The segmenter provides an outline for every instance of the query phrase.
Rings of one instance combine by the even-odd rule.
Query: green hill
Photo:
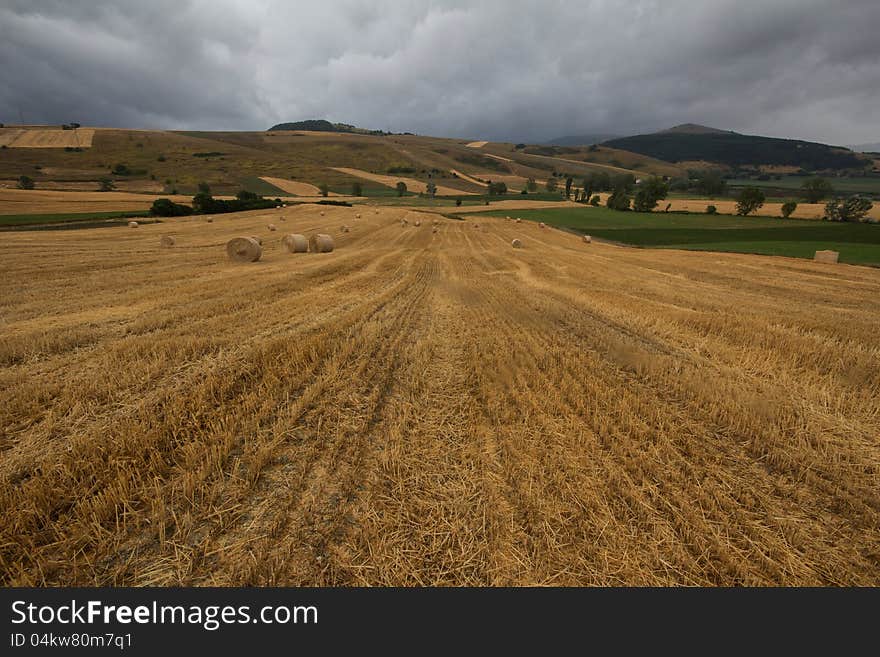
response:
[[[775,165],[793,166],[812,171],[863,168],[868,162],[848,149],[811,142],[741,134],[688,124],[665,131],[627,137],[607,141],[602,145],[641,154],[670,162],[693,161],[706,161],[734,167],[742,166]]]
[[[364,134],[382,135],[387,134],[380,130],[368,130],[356,127],[352,125],[341,123],[332,123],[326,120],[320,119],[313,119],[301,121],[281,123],[273,126],[268,131],[309,131]]]

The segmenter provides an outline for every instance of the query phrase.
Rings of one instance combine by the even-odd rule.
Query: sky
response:
[[[880,0],[631,0],[528,1],[326,0],[305,3],[276,0],[169,0],[137,1],[0,0],[0,123],[57,123],[75,121],[84,125],[159,129],[264,130],[279,122],[321,118],[367,128],[439,136],[535,143],[562,136],[594,133],[639,134],[690,122],[747,133],[804,139],[840,145],[880,141]]]

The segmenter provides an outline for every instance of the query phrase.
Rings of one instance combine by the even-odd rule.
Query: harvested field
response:
[[[343,173],[375,182],[393,188],[400,182],[404,182],[407,186],[408,191],[412,192],[423,193],[427,193],[427,186],[426,182],[406,177],[387,175],[375,174],[357,169],[337,167],[333,167],[334,170]],[[436,184],[436,194],[441,196],[446,195],[463,195],[472,194],[475,192],[469,192],[450,187]]]
[[[308,183],[286,179],[262,176],[261,179],[275,186],[284,191],[298,196],[311,197],[321,197],[321,192],[319,187]],[[340,194],[332,192],[328,192],[328,196],[340,196]]]
[[[60,128],[36,129],[30,129],[4,128],[0,129],[0,144],[4,144],[10,148],[40,148],[91,147],[95,131],[95,128],[80,128],[76,130],[64,130]],[[12,136],[6,136],[8,132]]]
[[[192,217],[126,228],[6,234],[0,245],[0,573],[3,585],[520,585],[880,585],[880,337],[880,270],[781,258],[621,248],[483,215],[479,226],[418,212],[424,221],[441,220],[440,233],[398,225],[411,212],[402,207],[366,214],[329,254],[292,254],[265,229],[275,212],[219,215],[211,225]],[[357,212],[354,208],[299,206],[285,210],[291,231],[330,234]],[[264,237],[263,255],[258,262],[233,262],[224,251],[227,241],[244,234]],[[175,248],[162,249],[160,236],[175,235]]]
[[[32,190],[0,189],[0,215],[13,214],[40,214],[140,210],[148,210],[156,198],[163,197],[178,203],[190,204],[193,197],[178,195],[140,194],[125,192],[85,192],[36,189]]]
[[[486,145],[489,141],[475,141],[466,144],[466,147],[471,148],[481,148]]]

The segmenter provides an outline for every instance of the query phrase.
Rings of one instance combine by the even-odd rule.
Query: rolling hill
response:
[[[597,133],[592,134],[574,135],[561,137],[545,142],[546,145],[555,146],[588,146],[619,138],[620,135]]]
[[[798,167],[807,170],[838,170],[864,167],[868,162],[848,149],[812,142],[741,134],[692,124],[684,124],[668,130],[604,141],[603,146],[634,152],[670,162],[705,161],[733,167],[770,165]]]

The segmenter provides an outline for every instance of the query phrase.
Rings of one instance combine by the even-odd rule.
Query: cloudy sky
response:
[[[0,0],[0,122],[56,123],[75,120],[86,125],[180,129],[263,130],[280,121],[321,118],[391,131],[498,140],[535,141],[590,132],[634,134],[690,121],[743,132],[847,144],[880,141],[880,0],[631,0],[527,1],[329,0],[302,2],[274,0],[154,0],[71,2],[67,0]]]

